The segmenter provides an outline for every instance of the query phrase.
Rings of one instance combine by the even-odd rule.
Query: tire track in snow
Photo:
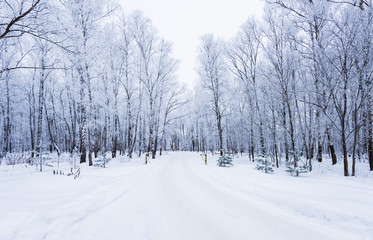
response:
[[[72,239],[168,239],[172,240],[195,239],[279,239],[346,239],[349,237],[334,232],[321,225],[283,209],[274,202],[262,198],[260,191],[256,192],[260,186],[255,187],[250,191],[244,191],[235,185],[235,181],[225,183],[226,177],[216,172],[227,172],[234,169],[217,169],[210,166],[205,167],[196,153],[175,153],[170,156],[158,158],[155,162],[130,175],[131,182],[123,183],[129,178],[120,178],[97,189],[96,194],[111,193],[104,202],[87,210],[67,227],[72,229],[60,235]],[[71,233],[80,231],[80,235],[75,238]],[[103,220],[105,229],[91,226],[99,226]],[[93,195],[89,195],[84,201],[89,201]],[[54,240],[53,236],[60,236],[56,234],[47,236]],[[261,191],[270,191],[270,189],[262,189]],[[225,179],[218,179],[221,175]],[[122,189],[121,185],[126,185]]]

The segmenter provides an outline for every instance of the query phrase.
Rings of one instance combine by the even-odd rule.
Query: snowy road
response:
[[[80,188],[74,187],[74,180],[56,193],[51,193],[54,200],[41,196],[31,200],[41,203],[24,206],[26,201],[21,200],[18,204],[10,203],[14,208],[13,213],[9,212],[0,224],[0,239],[159,239],[302,239],[373,239],[373,233],[371,228],[373,212],[372,202],[373,196],[372,189],[359,188],[352,183],[340,184],[317,179],[297,179],[287,176],[271,176],[255,171],[247,173],[247,168],[240,167],[226,168],[216,168],[212,162],[206,167],[196,153],[174,153],[155,161],[147,166],[135,166],[131,168],[122,168],[104,169],[105,178],[94,174],[80,179]],[[24,189],[25,194],[36,194],[34,189]],[[349,194],[356,194],[355,198],[349,200]],[[342,193],[346,193],[346,199],[340,199]],[[366,204],[367,208],[363,209],[360,204]],[[1,210],[8,211],[2,204]],[[360,199],[359,194],[367,198]],[[17,216],[24,219],[15,220]],[[20,185],[25,180],[19,180]]]

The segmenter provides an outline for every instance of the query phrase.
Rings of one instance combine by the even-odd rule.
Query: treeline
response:
[[[161,151],[165,148],[166,140],[172,123],[177,116],[176,112],[184,104],[183,99],[184,90],[178,85],[174,75],[179,63],[172,55],[172,45],[160,37],[151,22],[138,11],[125,16],[120,6],[109,1],[89,0],[61,0],[57,1],[23,0],[0,1],[0,88],[2,93],[0,97],[1,115],[0,120],[1,127],[0,134],[1,157],[12,152],[29,152],[32,158],[45,151],[70,152],[80,152],[80,163],[88,161],[92,166],[92,158],[100,152],[110,151],[113,158],[118,154],[126,154],[131,158],[134,153],[140,155],[145,152],[151,152],[154,159],[157,150]]]
[[[372,90],[373,68],[373,15],[372,2],[364,0],[333,1],[329,0],[307,1],[283,0],[267,0],[263,17],[259,20],[251,16],[233,39],[224,41],[211,34],[202,37],[198,51],[198,71],[200,82],[195,86],[193,100],[177,84],[175,73],[179,62],[172,57],[172,46],[159,36],[149,20],[138,12],[125,16],[119,6],[109,1],[87,0],[76,1],[72,0],[47,1],[35,0],[0,1],[0,88],[3,93],[0,97],[1,117],[0,143],[2,157],[11,152],[29,152],[32,156],[43,151],[80,152],[81,162],[92,164],[92,158],[100,152],[111,152],[113,158],[118,154],[133,155],[151,151],[153,157],[165,149],[218,152],[219,154],[248,153],[252,160],[260,155],[270,158],[278,166],[283,162],[294,161],[296,168],[302,158],[311,170],[313,161],[321,162],[330,157],[333,164],[344,162],[344,176],[356,175],[356,161],[369,161],[369,169],[373,171],[373,105]]]
[[[355,167],[357,159],[369,161],[369,169],[373,170],[373,117],[372,113],[373,43],[372,3],[367,1],[333,1],[323,0],[317,1],[267,0],[264,16],[260,20],[250,17],[234,38],[226,42],[210,34],[201,38],[199,53],[199,70],[200,82],[196,89],[191,125],[180,124],[181,139],[187,139],[184,145],[186,149],[228,153],[249,153],[252,160],[258,155],[270,157],[278,167],[281,161],[294,161],[297,168],[301,155],[312,170],[312,160],[322,161],[326,158],[330,158],[333,164],[343,160],[345,176],[357,174]]]

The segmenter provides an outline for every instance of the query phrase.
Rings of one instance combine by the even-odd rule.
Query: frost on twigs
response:
[[[229,156],[223,155],[225,156],[220,156],[218,160],[216,161],[218,161],[217,165],[220,167],[229,167],[233,165],[232,161],[233,161],[232,157],[230,156]]]
[[[28,158],[27,157],[25,154],[21,153],[7,153],[5,157],[4,156],[5,161],[4,159],[6,165],[13,165],[27,163]],[[1,159],[0,162],[1,164]]]
[[[43,166],[48,167],[54,167],[53,164],[53,158],[52,158],[50,153],[49,152],[35,151],[31,151],[31,153],[34,153],[34,156],[29,159],[28,164],[33,165],[31,166],[35,165],[36,169],[40,169],[41,172],[43,168],[42,168]]]

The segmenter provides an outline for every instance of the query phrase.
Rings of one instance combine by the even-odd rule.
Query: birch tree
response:
[[[251,116],[252,121],[251,124],[251,128],[254,128],[254,119],[258,119],[258,127],[260,147],[259,151],[263,156],[265,153],[265,146],[263,130],[264,121],[262,115],[259,102],[258,89],[258,75],[259,53],[263,35],[259,28],[255,18],[251,17],[245,23],[231,45],[233,46],[228,51],[228,56],[232,66],[232,71],[242,84],[246,93],[246,97],[252,111]],[[255,141],[254,136],[251,136],[252,154],[254,156],[254,143]],[[255,129],[251,129],[252,134]]]
[[[208,97],[208,103],[207,107],[214,115],[216,121],[216,125],[218,133],[218,143],[220,155],[223,156],[223,124],[222,126],[223,115],[226,109],[227,103],[224,94],[225,88],[226,86],[225,81],[227,81],[226,76],[227,67],[224,58],[224,53],[223,44],[221,40],[217,40],[213,35],[206,35],[202,37],[200,49],[199,63],[200,65],[199,74],[201,81],[202,88],[206,90]]]

